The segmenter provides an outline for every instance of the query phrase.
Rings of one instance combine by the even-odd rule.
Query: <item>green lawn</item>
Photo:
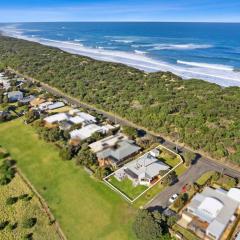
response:
[[[158,183],[154,186],[144,194],[138,199],[134,202],[134,206],[137,208],[142,208],[152,199],[158,194],[166,188],[166,187],[161,184],[162,183]]]
[[[201,239],[194,234],[186,229],[185,229],[179,225],[177,224],[176,223],[173,227],[173,230],[176,232],[180,232],[184,237],[184,239],[189,240],[199,240]]]
[[[67,237],[71,240],[91,239],[106,240],[110,239],[119,240],[135,239],[131,229],[131,225],[136,210],[117,194],[104,184],[90,177],[82,168],[75,166],[73,162],[59,160],[58,152],[54,146],[43,141],[39,140],[33,129],[29,126],[24,125],[21,119],[5,123],[0,125],[0,144],[8,150],[13,158],[17,160],[17,164],[41,194],[45,198]]]
[[[142,192],[148,188],[148,187],[140,185],[134,187],[131,180],[127,179],[127,178],[121,181],[119,181],[113,176],[109,178],[109,182],[123,193],[127,195],[132,200],[142,193]]]
[[[215,172],[213,171],[209,171],[205,173],[195,182],[199,185],[202,186],[206,184],[209,179],[213,176]]]

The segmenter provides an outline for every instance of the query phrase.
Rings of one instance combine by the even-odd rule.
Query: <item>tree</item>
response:
[[[169,186],[173,184],[173,183],[177,181],[177,175],[175,171],[170,172],[167,176],[165,176],[162,180],[162,184],[165,186]]]
[[[7,197],[6,203],[7,205],[11,205],[15,204],[18,200],[18,197],[9,197],[8,199]]]
[[[4,222],[0,222],[0,230],[6,229],[5,228],[7,225],[8,227],[9,221],[2,221]]]
[[[28,111],[25,115],[25,120],[27,124],[31,123],[38,119],[40,116],[38,111],[35,110],[32,110]]]
[[[36,224],[37,220],[37,218],[28,218],[24,220],[22,224],[23,227],[26,228],[31,228]]]
[[[196,157],[196,154],[190,151],[186,151],[184,154],[185,165],[188,167],[191,165]]]
[[[138,239],[143,240],[157,240],[161,239],[162,235],[162,229],[159,223],[157,223],[152,215],[149,211],[144,209],[145,210],[140,210],[133,224],[133,229]]]
[[[128,136],[129,138],[133,139],[133,140],[137,138],[138,134],[137,135],[137,130],[134,128],[129,126],[125,126],[122,128],[122,132]]]
[[[176,223],[178,219],[176,215],[172,215],[174,216],[169,216],[167,219],[167,224],[170,228],[171,227]]]
[[[33,238],[33,233],[27,233],[29,234],[25,234],[23,238],[23,240],[32,240]]]
[[[89,167],[93,165],[97,162],[97,158],[95,154],[91,152],[91,151],[88,146],[88,144],[83,144],[82,147],[78,153],[78,154],[76,158],[76,164],[79,165],[83,165]]]
[[[59,156],[60,156],[62,160],[71,160],[72,159],[72,155],[71,150],[69,147],[66,147],[62,148],[59,152]]]

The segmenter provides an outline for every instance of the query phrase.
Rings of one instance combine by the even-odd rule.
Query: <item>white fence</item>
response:
[[[107,176],[103,179],[104,183],[105,183],[113,190],[119,194],[125,199],[132,204],[133,203],[142,196],[148,191],[152,188],[157,184],[170,173],[172,172],[178,167],[182,164],[183,164],[183,160],[181,156],[170,149],[167,148],[160,144],[155,148],[163,148],[168,151],[172,153],[178,157],[180,161],[180,162],[176,165],[164,175],[160,178],[155,183],[145,190],[135,198],[133,199],[130,198],[124,193],[110,183],[107,179],[108,179],[113,175],[117,172],[116,171]]]

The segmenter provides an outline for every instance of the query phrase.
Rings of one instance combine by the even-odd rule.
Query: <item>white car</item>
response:
[[[177,199],[179,195],[178,194],[174,194],[170,197],[169,201],[170,203],[174,203],[176,199]]]

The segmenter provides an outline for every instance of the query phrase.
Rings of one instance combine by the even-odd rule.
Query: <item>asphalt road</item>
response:
[[[61,92],[45,84],[41,84],[42,88],[56,96],[58,96],[63,98],[68,101],[69,104],[74,105],[77,107],[81,107],[92,110],[96,111],[99,114],[101,114],[107,118],[111,121],[124,126],[130,126],[138,128],[138,126],[131,122],[125,119],[120,118],[119,116],[115,116],[114,114],[109,113],[90,105],[83,103],[76,99],[68,96]],[[208,165],[210,169],[216,169],[214,170],[219,171],[237,178],[240,178],[240,171],[237,170],[225,165],[221,162],[218,162],[208,158],[200,155],[201,154],[197,154],[197,157],[196,162],[200,161]],[[177,151],[180,155],[184,155],[184,152],[189,151],[191,151],[185,147],[179,146],[177,144],[165,139],[164,139],[160,136],[155,135],[150,132],[146,131],[148,130],[143,129],[147,133],[154,136],[159,138],[162,145],[176,152],[176,145],[177,147]]]
[[[171,186],[167,188],[163,191],[161,192],[144,207],[146,208],[157,209],[160,207],[164,209],[170,205],[169,203],[169,199],[172,195],[176,193],[180,193],[182,189],[186,184],[190,184],[195,182],[200,176],[206,172],[213,170],[216,170],[215,167],[201,161],[200,161],[190,167],[184,174],[179,177],[178,182]]]
[[[145,207],[153,208],[158,207],[162,207],[164,208],[168,206],[168,201],[171,196],[175,193],[179,193],[183,187],[188,183],[192,183],[196,181],[202,174],[208,171],[213,170],[229,175],[236,178],[240,178],[240,172],[237,170],[223,164],[223,163],[215,161],[206,157],[197,154],[197,157],[194,165],[191,166],[183,175],[179,177],[179,181],[172,186],[161,192],[149,203]],[[95,107],[81,102],[74,98],[68,96],[58,90],[47,85],[41,83],[42,88],[56,96],[62,97],[63,99],[67,100],[68,103],[77,107],[82,107],[88,109],[93,110],[109,119],[109,120],[118,124],[130,126],[138,128],[136,125],[126,120],[112,114],[96,108]],[[177,151],[180,155],[184,155],[184,151],[191,151],[185,147],[177,146],[177,144],[162,138],[161,136],[157,136],[149,132],[144,129],[145,132],[149,134],[159,138],[162,145],[176,152]]]

